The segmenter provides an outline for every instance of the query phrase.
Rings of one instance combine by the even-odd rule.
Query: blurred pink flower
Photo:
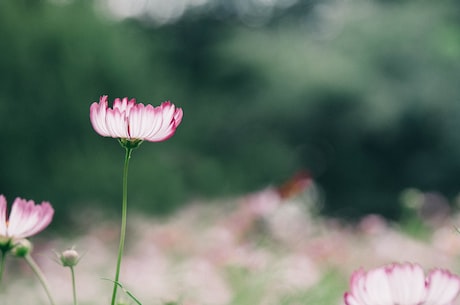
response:
[[[49,202],[43,202],[36,206],[34,201],[16,198],[12,206],[8,220],[7,217],[7,203],[4,196],[0,194],[0,239],[6,238],[6,240],[26,238],[36,234],[46,228],[50,223],[55,212]]]
[[[344,297],[346,305],[451,305],[460,292],[460,277],[451,273],[447,270],[439,269],[433,269],[426,277],[422,268],[418,265],[409,263],[404,264],[393,264],[377,268],[366,272],[361,269],[354,272],[351,278],[350,291],[346,293]]]
[[[183,112],[181,108],[176,108],[173,104],[168,101],[164,102],[159,106],[155,107],[149,104],[136,103],[135,99],[129,99],[126,97],[122,99],[116,98],[113,104],[113,108],[108,107],[107,96],[101,96],[99,103],[95,102],[90,106],[90,118],[92,125],[96,132],[102,136],[132,140],[138,140],[154,142],[163,141],[171,137],[182,120]]]

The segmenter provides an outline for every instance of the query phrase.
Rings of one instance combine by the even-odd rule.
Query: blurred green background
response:
[[[426,191],[438,191],[452,201],[459,191],[460,161],[460,7],[457,1],[390,0],[227,0],[151,1],[0,0],[0,142],[0,190],[11,204],[15,196],[51,201],[57,211],[56,224],[65,224],[75,214],[98,206],[108,215],[119,213],[121,197],[121,177],[124,152],[115,139],[99,137],[92,129],[89,120],[89,105],[107,93],[111,101],[116,97],[134,97],[140,102],[156,104],[168,99],[184,109],[184,119],[175,136],[166,142],[144,144],[134,152],[130,169],[130,208],[152,213],[167,213],[194,199],[213,199],[242,194],[285,181],[299,170],[309,170],[323,193],[323,213],[350,219],[369,213],[380,213],[393,219],[400,216],[399,196],[404,189],[413,187]]]

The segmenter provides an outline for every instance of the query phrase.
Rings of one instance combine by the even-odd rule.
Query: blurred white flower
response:
[[[346,293],[344,297],[346,305],[379,305],[383,304],[394,305],[451,305],[460,292],[460,278],[447,270],[439,269],[433,269],[426,277],[423,270],[419,265],[408,263],[404,264],[393,264],[373,269],[369,271],[359,270],[352,275],[350,285],[350,291]]]

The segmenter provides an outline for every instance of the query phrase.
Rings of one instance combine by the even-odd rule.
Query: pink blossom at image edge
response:
[[[447,270],[437,268],[430,271],[426,277],[422,268],[418,264],[405,263],[403,264],[396,263],[373,269],[369,271],[365,271],[361,269],[354,272],[350,281],[350,291],[345,293],[344,298],[346,305],[367,305],[390,304],[410,305],[414,304],[421,305],[451,305],[459,294],[460,288],[460,277]]]
[[[37,206],[33,200],[27,200],[17,197],[13,203],[8,219],[7,216],[7,203],[6,198],[2,195],[0,195],[0,235],[9,239],[15,238],[16,239],[26,238],[36,234],[45,229],[51,222],[54,214],[54,210],[49,202],[43,202]]]
[[[108,105],[108,96],[105,95],[100,97],[99,103],[95,102],[90,106],[90,120],[95,131],[102,136],[132,140],[138,140],[154,142],[164,141],[171,137],[182,120],[183,112],[181,108],[176,108],[175,105],[168,101],[164,102],[159,106],[155,107],[149,104],[136,103],[135,99],[129,99],[126,97],[122,99],[115,98],[112,109]]]

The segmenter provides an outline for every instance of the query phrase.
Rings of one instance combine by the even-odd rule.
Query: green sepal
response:
[[[6,253],[10,251],[13,247],[14,246],[11,238],[6,237],[2,236],[0,236],[0,250],[2,253]]]
[[[119,141],[120,145],[126,149],[130,149],[131,150],[136,148],[140,146],[143,142],[143,140],[137,139],[132,139],[120,138]]]

